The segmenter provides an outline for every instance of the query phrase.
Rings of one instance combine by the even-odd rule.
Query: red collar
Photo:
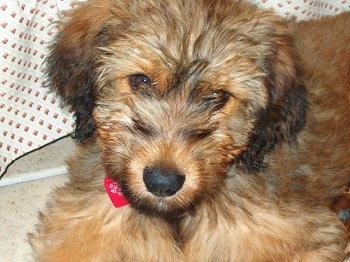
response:
[[[113,204],[116,208],[122,207],[129,204],[128,200],[124,197],[123,193],[122,193],[120,185],[111,178],[106,176],[104,179],[104,187],[107,193]]]

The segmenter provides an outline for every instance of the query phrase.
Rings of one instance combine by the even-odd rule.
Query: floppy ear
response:
[[[98,3],[96,4],[91,3],[83,4],[70,14],[70,19],[62,28],[56,39],[55,43],[51,47],[51,51],[47,59],[47,73],[49,88],[58,94],[65,105],[70,106],[74,113],[75,123],[74,138],[81,141],[93,135],[95,129],[95,125],[91,115],[95,104],[96,96],[95,88],[96,80],[96,72],[98,52],[98,47],[103,45],[102,40],[98,38],[98,34],[101,28],[110,15],[110,8],[106,7],[110,1],[99,1],[103,3]]]
[[[289,37],[285,36],[277,41],[276,40],[277,47],[272,57],[268,59],[264,69],[268,76],[265,83],[266,87],[269,92],[269,101],[267,107],[259,111],[256,116],[257,119],[256,126],[250,138],[247,150],[238,157],[237,166],[247,172],[254,172],[258,171],[264,167],[264,155],[275,148],[280,142],[296,140],[296,135],[303,128],[306,118],[306,114],[307,104],[306,91],[303,85],[297,63],[298,60],[294,52],[292,41]]]

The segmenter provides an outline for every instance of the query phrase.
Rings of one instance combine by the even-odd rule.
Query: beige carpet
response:
[[[33,261],[31,249],[27,241],[27,234],[34,229],[37,222],[37,214],[39,210],[43,209],[50,193],[53,187],[63,184],[66,179],[64,164],[64,160],[74,147],[71,138],[65,138],[41,149],[31,153],[16,161],[11,165],[5,174],[0,180],[0,262],[29,262]]]

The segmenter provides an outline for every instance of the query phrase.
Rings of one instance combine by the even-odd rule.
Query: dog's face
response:
[[[186,211],[202,200],[211,197],[219,192],[233,164],[249,172],[255,172],[262,166],[264,154],[280,142],[294,137],[304,123],[306,101],[304,89],[298,82],[293,49],[285,25],[274,16],[249,5],[231,0],[214,2],[205,0],[191,1],[131,1],[127,0],[113,1],[93,0],[77,9],[58,37],[48,61],[49,67],[48,74],[53,88],[74,111],[77,123],[75,135],[80,141],[96,133],[102,152],[102,158],[107,174],[121,183],[123,191],[135,207],[162,214],[177,214]]]

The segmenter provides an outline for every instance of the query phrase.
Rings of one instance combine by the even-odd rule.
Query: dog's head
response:
[[[255,172],[263,167],[264,154],[282,142],[292,140],[304,124],[306,101],[304,88],[299,82],[293,46],[285,24],[274,15],[250,5],[232,0],[211,2],[206,0],[188,1],[94,0],[86,3],[73,12],[53,46],[48,62],[48,74],[51,86],[75,112],[76,125],[75,137],[82,141],[96,133],[102,152],[102,158],[108,174],[121,183],[124,192],[134,206],[162,213],[183,212],[204,198],[215,194],[223,183],[232,164],[248,172]]]

